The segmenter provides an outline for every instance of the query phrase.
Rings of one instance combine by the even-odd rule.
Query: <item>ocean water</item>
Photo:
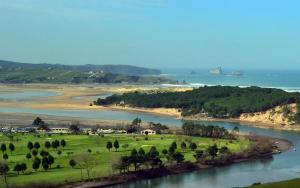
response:
[[[200,87],[205,85],[210,86],[215,85],[238,86],[242,87],[255,86],[277,88],[279,88],[289,92],[300,92],[300,70],[233,70],[227,69],[223,70],[224,75],[215,75],[211,74],[209,69],[163,69],[163,75],[169,78],[183,82],[183,81],[187,82],[189,86],[194,87]],[[235,71],[239,71],[243,74],[240,76],[229,75]],[[191,73],[194,71],[194,74]],[[180,84],[176,86],[180,86]]]

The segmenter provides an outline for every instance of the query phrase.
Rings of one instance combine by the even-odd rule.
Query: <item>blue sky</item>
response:
[[[172,67],[199,68],[206,68],[218,66],[243,69],[252,68],[269,68],[278,69],[295,67],[300,69],[300,1],[293,0],[173,0],[23,0],[0,0],[0,59],[37,63],[88,64],[128,64],[151,67],[164,68]]]

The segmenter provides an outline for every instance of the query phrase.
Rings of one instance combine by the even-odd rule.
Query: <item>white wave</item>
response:
[[[166,87],[189,87],[193,88],[197,87],[212,86],[218,86],[216,85],[225,86],[234,86],[238,87],[243,88],[251,87],[253,85],[228,85],[220,84],[212,85],[214,84],[197,83],[188,83],[186,84],[161,84],[161,86]],[[275,88],[283,90],[287,92],[300,92],[300,88],[298,87],[286,87],[270,86],[263,86],[257,85],[258,87],[267,88]]]

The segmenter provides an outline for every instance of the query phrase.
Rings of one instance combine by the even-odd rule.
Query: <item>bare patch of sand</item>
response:
[[[57,92],[61,95],[50,97],[43,97],[32,99],[16,101],[6,100],[0,100],[0,106],[5,107],[10,107],[12,108],[17,107],[41,109],[104,109],[100,107],[92,106],[91,107],[91,103],[99,96],[104,95],[110,93],[118,94],[135,91],[149,92],[158,90],[162,92],[167,91],[182,91],[191,90],[191,88],[163,88],[151,86],[133,85],[70,85],[48,84],[18,84],[14,85],[0,85],[0,91],[5,92],[39,91],[41,90],[48,91]],[[167,113],[161,110],[163,114]]]
[[[295,114],[296,112],[296,104],[290,104],[288,105],[282,106],[278,106],[274,108],[263,112],[251,113],[247,113],[243,114],[238,118],[240,121],[257,122],[268,124],[280,125],[284,126],[293,124],[293,122],[291,119],[291,115]],[[291,112],[289,114],[285,114],[283,109],[287,109]]]
[[[133,107],[127,106],[125,107],[114,105],[106,107],[101,107],[104,108],[116,110],[127,111],[139,112],[148,113],[152,113],[160,115],[171,116],[178,118],[181,118],[181,114],[179,110],[175,108],[143,108]]]

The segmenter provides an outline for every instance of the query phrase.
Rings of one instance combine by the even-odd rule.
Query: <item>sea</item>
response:
[[[288,92],[300,92],[300,70],[243,70],[223,69],[223,74],[220,75],[212,74],[209,69],[162,69],[162,76],[175,80],[179,80],[179,84],[164,84],[164,86],[180,86],[184,87],[188,86],[193,87],[214,86],[218,85],[227,86],[237,86],[242,87],[257,86],[267,88],[278,88],[284,90]],[[238,75],[235,73],[241,73]]]

